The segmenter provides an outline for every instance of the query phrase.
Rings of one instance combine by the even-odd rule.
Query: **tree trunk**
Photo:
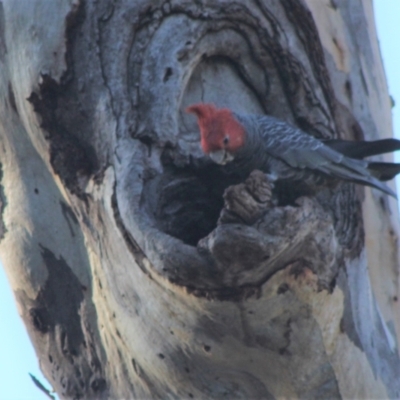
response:
[[[293,205],[274,205],[267,202],[270,187],[256,171],[244,182],[228,181],[209,166],[201,153],[195,119],[184,112],[185,107],[200,100],[230,107],[237,112],[269,113],[296,125],[316,137],[360,140],[380,138],[391,133],[390,104],[375,31],[371,2],[295,0],[276,1],[106,0],[4,0],[0,2],[1,255],[23,319],[40,360],[41,368],[61,398],[244,398],[400,398],[400,364],[397,342],[400,329],[397,237],[399,233],[397,203],[380,192],[345,183],[334,190],[325,190],[315,197],[301,197]]]

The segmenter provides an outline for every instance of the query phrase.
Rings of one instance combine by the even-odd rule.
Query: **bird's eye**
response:
[[[223,144],[226,145],[229,143],[229,137],[227,136],[225,136],[223,140]]]

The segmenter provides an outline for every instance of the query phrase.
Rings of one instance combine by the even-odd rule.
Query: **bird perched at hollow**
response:
[[[315,192],[319,188],[332,185],[341,180],[353,182],[373,187],[396,198],[396,194],[383,182],[391,179],[400,172],[400,164],[368,161],[362,158],[400,149],[400,141],[395,139],[386,139],[369,142],[336,140],[320,140],[289,124],[274,117],[265,115],[238,114],[227,108],[217,108],[212,104],[199,103],[188,107],[185,111],[196,114],[200,131],[202,151],[210,156],[211,160],[220,165],[229,172],[240,171],[247,174],[256,169],[263,171],[278,182],[283,181],[307,188],[307,191]]]

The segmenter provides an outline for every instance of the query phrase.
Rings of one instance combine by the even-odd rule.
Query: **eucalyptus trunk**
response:
[[[62,399],[239,398],[247,399],[276,398],[400,398],[398,338],[400,329],[397,202],[378,191],[344,183],[315,197],[300,197],[295,204],[275,205],[267,201],[269,188],[261,174],[255,172],[244,182],[225,190],[229,185],[204,164],[195,118],[183,112],[188,105],[201,101],[229,107],[238,112],[267,113],[283,119],[320,138],[368,140],[391,136],[390,102],[377,41],[371,1],[261,0],[136,0],[4,0],[0,2],[0,67],[1,257],[23,319],[46,377]]]

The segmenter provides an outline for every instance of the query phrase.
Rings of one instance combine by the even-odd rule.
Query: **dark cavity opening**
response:
[[[209,185],[205,182],[206,176],[197,176],[188,171],[170,170],[154,184],[158,189],[150,191],[156,194],[157,199],[152,208],[152,213],[157,222],[159,229],[168,234],[181,240],[185,243],[191,245],[196,245],[200,239],[206,236],[216,227],[218,218],[223,205],[222,193],[219,195],[213,192]]]
[[[145,186],[146,207],[152,216],[160,230],[180,240],[189,245],[196,246],[199,240],[205,237],[215,229],[224,204],[223,193],[228,186],[239,184],[247,178],[248,174],[234,173],[207,160],[201,165],[192,165],[179,168],[171,163],[165,165],[164,174],[156,176],[148,181]],[[274,189],[277,205],[295,205],[295,200],[301,195],[307,195],[302,187],[298,192],[292,183],[289,190],[283,182],[277,182]]]
[[[155,220],[159,229],[168,234],[181,240],[187,244],[195,246],[201,238],[203,238],[216,228],[218,219],[223,206],[223,193],[228,186],[242,181],[242,178],[224,174],[219,167],[211,162],[203,166],[187,166],[181,169],[171,164],[165,166],[163,175],[155,177],[147,182],[145,186],[145,196],[147,209]]]
[[[173,71],[171,67],[167,67],[165,71],[164,78],[163,77],[163,82],[166,83],[172,75],[173,73]]]

